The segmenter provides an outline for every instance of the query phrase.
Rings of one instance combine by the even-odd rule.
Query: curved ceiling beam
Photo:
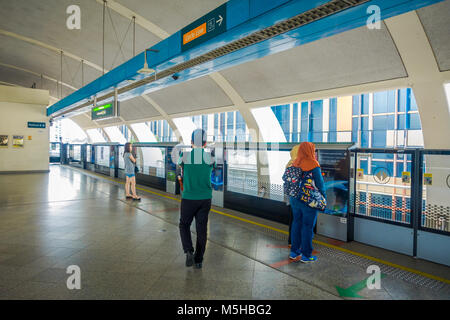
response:
[[[135,16],[135,22],[143,28],[145,29],[162,39],[164,39],[170,36],[167,32],[162,29],[148,20],[138,14],[115,1],[111,0],[106,1],[108,7],[126,18],[131,20]],[[95,0],[103,6],[105,0]]]
[[[4,85],[18,87],[24,87],[24,86],[11,83],[8,82],[0,81],[0,85]]]
[[[70,85],[66,83],[50,77],[46,75],[42,74],[23,68],[12,65],[6,64],[0,62],[0,66],[2,66],[8,68],[14,69],[28,73],[32,74],[38,77],[42,77],[41,76],[45,79],[58,83],[60,83],[65,86],[73,90],[78,90],[77,88]]]
[[[260,141],[261,137],[260,131],[258,123],[256,119],[247,106],[246,108],[246,103],[243,99],[225,77],[222,76],[218,71],[209,75],[224,92],[230,99],[239,111],[244,119],[249,129],[252,136],[252,141]]]
[[[446,82],[450,82],[450,70],[448,71],[441,72],[443,82],[448,83]]]
[[[66,51],[61,48],[59,48],[55,47],[43,42],[24,36],[8,31],[0,29],[0,35],[4,35],[10,37],[30,43],[55,52],[60,55],[61,51],[62,51],[64,55],[77,61],[82,62],[86,65],[98,70],[102,72],[103,68],[99,66],[76,55]],[[104,72],[107,72],[106,68]]]
[[[84,127],[79,124],[77,120],[73,119],[70,119],[74,122],[83,130],[87,137],[88,141],[88,143],[93,143],[93,142],[90,136],[87,131],[87,130],[92,129],[97,129],[96,127],[90,128]],[[98,128],[103,132],[103,136],[106,137],[106,142],[111,142],[110,139],[110,138],[107,134],[107,132],[102,128]]]
[[[413,90],[417,103],[420,116],[425,148],[446,149],[450,148],[450,140],[442,137],[450,137],[450,111],[444,87],[443,76],[440,71],[432,48],[420,19],[416,11],[412,11],[405,14],[387,19],[385,23],[398,50],[409,76],[409,85]]]
[[[180,132],[179,132],[178,128],[174,122],[172,117],[169,116],[162,108],[159,104],[158,104],[152,99],[146,95],[145,94],[141,96],[143,98],[159,112],[164,119],[168,122],[169,126],[171,126],[174,133],[175,133],[177,140],[181,142],[182,137]]]

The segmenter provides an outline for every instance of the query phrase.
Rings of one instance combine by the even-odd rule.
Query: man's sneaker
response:
[[[312,257],[307,258],[309,257],[302,257],[300,261],[303,263],[307,263],[314,262],[317,260],[317,256],[310,256]]]
[[[203,268],[202,267],[202,263],[200,262],[201,263],[196,263],[194,264],[194,268],[199,269]]]
[[[301,254],[297,254],[293,252],[291,252],[289,256],[289,259],[292,261],[296,262],[301,261],[299,260],[303,257],[302,256]]]
[[[192,252],[187,252],[186,255],[186,267],[191,267],[194,263],[194,256]]]

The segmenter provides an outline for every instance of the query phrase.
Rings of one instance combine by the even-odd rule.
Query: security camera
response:
[[[179,76],[175,74],[171,76],[173,77],[172,78],[175,80],[176,80],[180,77]]]

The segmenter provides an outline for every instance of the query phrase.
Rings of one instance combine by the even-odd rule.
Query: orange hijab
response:
[[[309,142],[302,142],[299,147],[297,156],[293,163],[294,167],[299,167],[304,171],[308,171],[312,170],[317,167],[321,167],[320,166],[318,162],[315,158],[315,146],[313,143]]]

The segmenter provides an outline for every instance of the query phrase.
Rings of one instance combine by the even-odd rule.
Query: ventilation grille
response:
[[[213,50],[203,55],[182,63],[151,76],[124,87],[118,90],[119,95],[123,93],[174,74],[212,60],[233,52],[274,37],[305,25],[342,11],[363,4],[371,0],[334,0],[323,5],[305,12],[267,28],[256,32],[250,35]],[[82,108],[92,104],[89,102],[60,114],[59,115]],[[97,98],[97,102],[104,100],[115,95],[111,93]]]

